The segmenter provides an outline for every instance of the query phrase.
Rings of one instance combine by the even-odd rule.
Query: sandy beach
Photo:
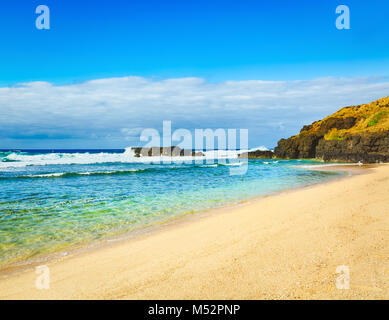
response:
[[[375,168],[365,169],[363,174],[354,168],[353,176],[252,201],[248,203],[187,218],[125,241],[120,241],[95,249],[69,255],[46,263],[50,271],[50,289],[37,289],[35,283],[38,276],[33,266],[21,271],[0,275],[0,299],[389,299],[389,165],[381,165]],[[343,265],[350,269],[350,289],[340,289],[336,287],[337,267]]]

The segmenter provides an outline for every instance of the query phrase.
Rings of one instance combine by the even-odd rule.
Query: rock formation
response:
[[[255,150],[257,151],[252,151],[243,153],[239,155],[239,158],[258,159],[271,159],[275,156],[274,155],[273,151],[267,150],[266,151],[260,150]]]
[[[201,152],[195,152],[191,150],[186,150],[181,148],[177,146],[173,146],[169,147],[149,147],[151,148],[134,147],[131,149],[135,152],[135,157],[160,156],[171,156],[175,157],[180,156],[203,156],[205,155]]]
[[[332,115],[322,120],[303,127],[298,135],[285,139],[281,139],[274,151],[277,158],[291,159],[302,158],[315,158],[330,161],[356,162],[361,161],[368,163],[383,162],[389,162],[389,96],[368,104],[343,108]]]

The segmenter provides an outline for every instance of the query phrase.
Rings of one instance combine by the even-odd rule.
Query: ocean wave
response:
[[[277,164],[280,162],[278,161],[264,161],[263,163],[267,165],[270,164]]]
[[[123,175],[128,175],[132,174],[152,172],[161,172],[171,170],[190,170],[198,168],[205,168],[218,167],[220,164],[207,164],[203,165],[198,165],[176,166],[160,166],[153,168],[152,167],[146,168],[135,168],[123,170],[101,171],[74,172],[56,172],[37,174],[20,175],[12,176],[0,176],[0,180],[17,179],[22,179],[45,178],[65,178],[72,177],[95,176]]]
[[[58,172],[39,174],[24,175],[7,177],[0,177],[0,179],[19,179],[40,178],[56,178],[84,176],[91,176],[114,175],[122,175],[138,173],[138,172],[153,171],[158,170],[155,168],[145,168],[143,169],[133,169],[123,170],[107,171],[85,172]]]
[[[242,152],[247,152],[243,150],[217,150],[203,151],[204,156],[184,156],[170,157],[166,156],[140,157],[136,157],[134,151],[131,147],[127,147],[123,153],[110,153],[106,152],[96,153],[46,153],[34,154],[23,152],[11,152],[3,153],[0,162],[0,169],[14,168],[32,166],[59,165],[86,164],[120,163],[141,163],[145,164],[149,163],[180,162],[215,159],[237,159]]]
[[[86,172],[67,172],[55,173],[39,174],[22,176],[22,177],[33,178],[50,178],[63,177],[84,176],[89,176],[110,175],[123,175],[153,170],[154,169],[150,168],[148,169],[134,169],[124,170],[108,171]]]
[[[56,165],[81,164],[118,163],[136,162],[135,154],[131,148],[130,148],[121,153],[109,153],[105,152],[97,153],[53,153],[31,154],[20,152],[12,152],[1,159],[0,168],[19,167],[33,166]]]
[[[241,166],[245,164],[247,162],[242,161],[244,162],[229,163],[221,163],[218,165],[223,166]]]

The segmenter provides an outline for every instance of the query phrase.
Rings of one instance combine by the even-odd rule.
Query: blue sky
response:
[[[387,85],[389,70],[389,30],[387,19],[389,12],[389,2],[384,0],[360,1],[314,1],[298,0],[246,1],[191,0],[179,1],[127,1],[123,0],[101,1],[46,0],[42,1],[3,0],[0,12],[0,93],[0,109],[1,115],[0,148],[25,147],[124,147],[135,142],[120,135],[128,129],[156,126],[167,118],[175,120],[177,127],[200,128],[205,124],[213,128],[222,127],[227,124],[241,127],[250,126],[250,146],[265,145],[272,147],[280,137],[296,133],[300,125],[320,118],[345,105],[362,103],[388,95]],[[335,8],[341,4],[349,5],[351,12],[351,30],[336,30],[335,25]],[[51,30],[37,30],[35,26],[35,8],[40,4],[48,5],[51,11]],[[276,81],[279,91],[272,100],[262,84],[257,84],[262,96],[256,95],[246,80]],[[106,94],[99,102],[91,96],[87,102],[84,97],[92,92],[95,97],[112,86],[120,86],[128,85],[109,99]],[[292,89],[303,94],[307,86],[312,89],[306,97],[284,101],[278,97]],[[211,101],[220,112],[206,122],[201,115]],[[229,80],[234,82],[235,102],[216,103],[226,97]],[[166,104],[162,105],[146,96],[153,90],[166,94]],[[180,84],[174,88],[166,88],[166,80],[179,78],[185,84],[182,92],[174,91]],[[135,94],[139,79],[144,95],[134,99],[124,99],[126,92]],[[82,85],[89,80],[123,78],[119,85],[117,80],[106,81],[102,89],[99,84]],[[62,128],[56,115],[68,115],[67,108],[75,108],[72,119],[69,115]],[[142,111],[146,104],[157,113],[151,122]],[[185,117],[177,114],[183,108],[190,108],[193,112]],[[323,97],[311,107],[303,104],[315,97]],[[84,106],[72,100],[76,92],[81,95]],[[315,92],[318,79],[324,79],[320,93]],[[196,107],[189,105],[193,98],[203,102]],[[59,95],[62,89],[70,95],[68,101]],[[285,109],[294,110],[287,118],[283,118]],[[86,104],[90,108],[83,119],[81,115]],[[354,81],[355,92],[351,92],[349,81]],[[36,81],[50,83],[47,85],[33,85]],[[185,78],[198,79],[189,85]],[[91,121],[100,123],[98,128],[90,125]],[[27,83],[26,88],[19,88],[19,83]],[[239,101],[238,96],[245,96],[246,101]],[[167,98],[173,92],[177,99]],[[39,103],[46,114],[39,112]],[[295,80],[309,81],[303,85]],[[25,110],[30,103],[38,104]],[[125,114],[127,124],[121,123]],[[23,118],[22,114],[30,114],[29,118]],[[252,123],[254,119],[263,123]],[[265,111],[272,105],[271,112]]]

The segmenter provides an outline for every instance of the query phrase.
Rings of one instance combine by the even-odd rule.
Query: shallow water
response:
[[[0,152],[0,267],[60,250],[75,245],[140,228],[152,224],[165,221],[183,214],[214,208],[257,196],[267,195],[291,188],[311,184],[332,178],[339,173],[334,173],[310,170],[297,167],[315,163],[306,161],[249,160],[246,175],[230,175],[232,168],[238,165],[237,159],[222,160],[192,161],[182,164],[178,163],[162,164],[149,163],[117,150],[88,152]]]

